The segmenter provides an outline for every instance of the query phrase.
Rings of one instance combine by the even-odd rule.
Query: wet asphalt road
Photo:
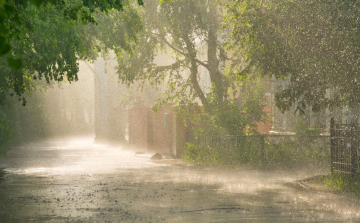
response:
[[[7,156],[0,161],[0,167],[5,168],[0,173],[0,222],[360,222],[360,201],[355,199],[286,186],[297,180],[319,174],[315,171],[266,171],[244,170],[219,170],[208,168],[189,166],[177,160],[166,160],[154,162],[146,158],[134,157],[134,151],[129,151],[117,146],[94,145],[90,136],[81,138],[59,139],[45,142],[22,145],[9,151]]]

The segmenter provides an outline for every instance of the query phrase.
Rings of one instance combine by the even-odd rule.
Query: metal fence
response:
[[[332,172],[343,176],[360,178],[360,148],[359,150],[360,142],[360,127],[358,123],[347,123],[335,122],[333,117],[330,124],[331,150],[331,168]]]
[[[235,162],[239,161],[243,163],[264,163],[276,165],[287,164],[289,165],[304,164],[309,162],[321,164],[329,164],[330,156],[330,136],[319,136],[283,135],[250,135],[248,136],[210,136],[190,137],[189,142],[207,147],[211,150],[221,151],[229,162]]]

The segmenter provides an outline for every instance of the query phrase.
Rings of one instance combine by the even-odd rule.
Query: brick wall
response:
[[[186,136],[185,127],[181,119],[172,111],[171,104],[163,106],[161,110],[156,113],[151,110],[151,108],[146,107],[134,108],[129,111],[129,145],[133,148],[143,151],[150,152],[158,152],[164,155],[181,156],[182,150],[185,146],[186,142]]]
[[[174,114],[171,110],[170,106],[164,106],[161,110],[156,113],[154,117],[154,142],[153,147],[156,152],[159,152],[163,154],[174,154],[173,148],[174,134]]]
[[[153,121],[153,113],[150,108],[146,107],[142,107],[138,108],[134,108],[129,110],[129,125],[128,129],[129,137],[129,145],[133,148],[143,151],[149,151],[152,149],[153,129],[153,125],[152,127]]]

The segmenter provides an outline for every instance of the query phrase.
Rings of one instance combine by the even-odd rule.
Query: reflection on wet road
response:
[[[120,147],[92,144],[92,138],[79,138],[75,139],[59,140],[24,145],[10,150],[7,157],[0,161],[0,165],[6,172],[0,169],[4,181],[0,181],[0,222],[356,222],[360,221],[360,205],[359,201],[328,194],[312,192],[284,186],[288,182],[318,174],[316,173],[295,171],[287,172],[243,170],[219,170],[189,166],[175,160],[168,160],[153,162],[146,158],[134,157],[134,152],[125,150]]]

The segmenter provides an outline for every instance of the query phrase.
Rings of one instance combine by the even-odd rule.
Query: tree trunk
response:
[[[217,101],[221,103],[224,99],[224,85],[222,75],[220,71],[219,70],[219,60],[217,56],[218,40],[217,31],[218,33],[218,16],[217,5],[216,1],[209,0],[209,18],[208,43],[208,69],[210,76],[211,82],[214,88],[217,97]]]
[[[209,109],[210,109],[209,103],[207,99],[198,82],[198,65],[196,59],[196,52],[194,44],[191,42],[188,36],[184,36],[183,38],[188,52],[188,57],[190,61],[190,80],[193,88],[196,94],[200,99],[202,103],[204,106],[205,110],[210,111]]]

